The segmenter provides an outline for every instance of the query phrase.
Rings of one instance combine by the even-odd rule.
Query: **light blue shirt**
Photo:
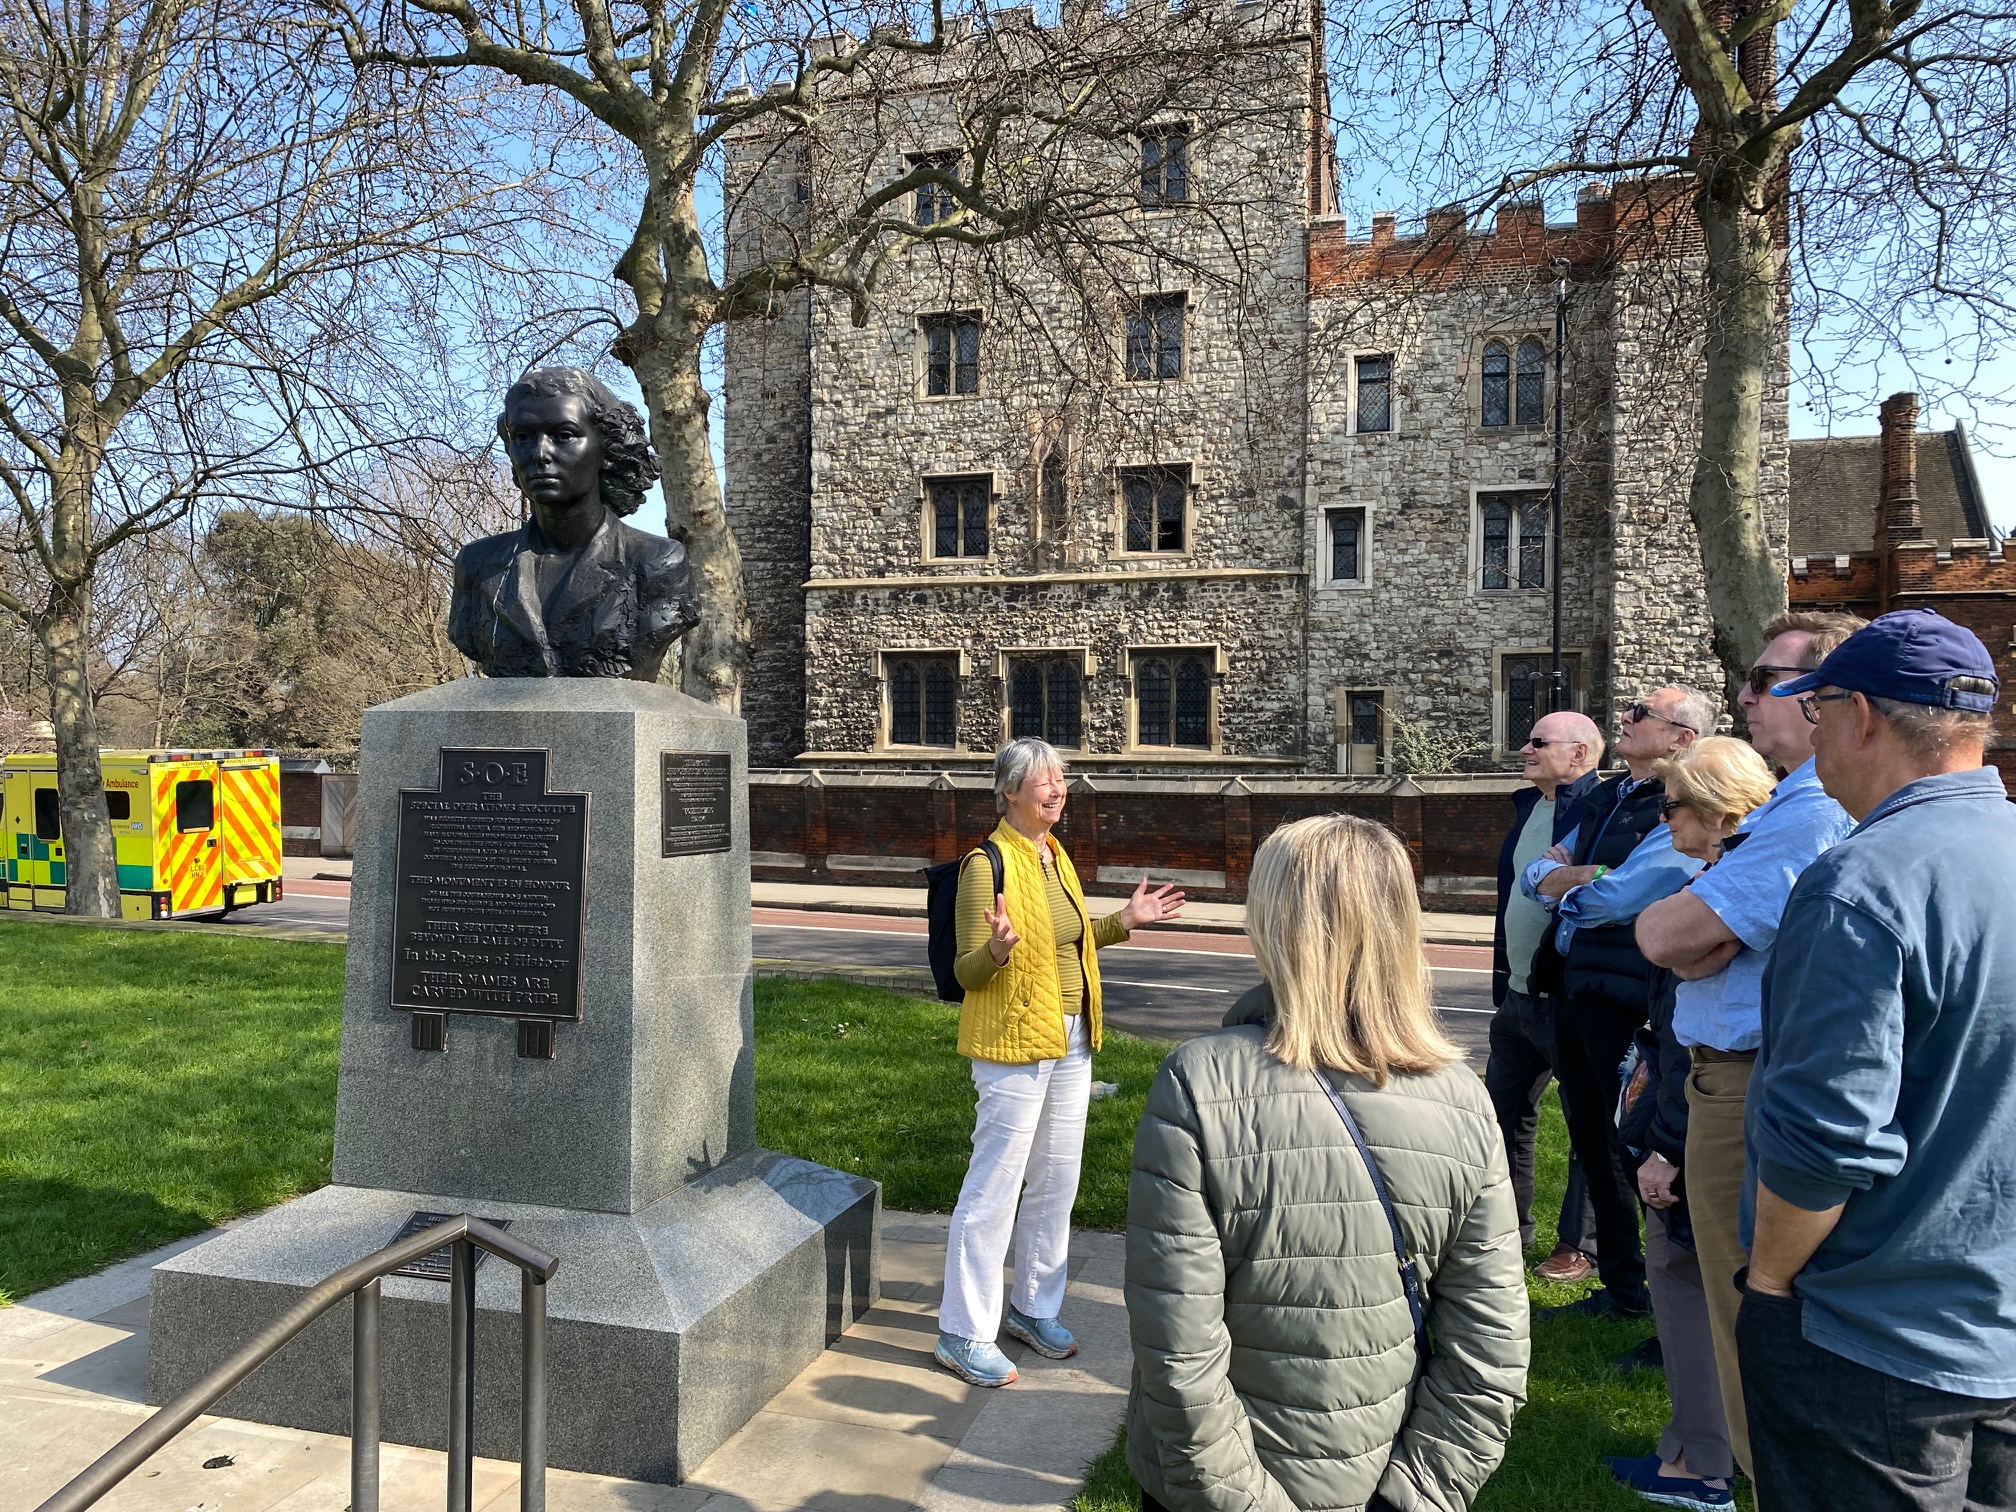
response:
[[[1648,833],[1622,863],[1591,882],[1572,888],[1558,902],[1538,892],[1540,882],[1561,864],[1542,857],[1529,865],[1521,876],[1521,890],[1526,896],[1555,911],[1557,918],[1555,945],[1563,957],[1567,954],[1576,928],[1623,924],[1633,919],[1649,905],[1680,890],[1702,869],[1703,862],[1672,849],[1669,827],[1663,823]],[[1579,829],[1561,843],[1572,852],[1577,844]]]
[[[1738,830],[1745,838],[1692,884],[1691,893],[1710,908],[1737,937],[1742,947],[1721,972],[1697,981],[1682,981],[1677,984],[1673,1028],[1681,1044],[1731,1051],[1749,1050],[1761,1043],[1761,990],[1784,907],[1800,875],[1816,858],[1846,837],[1856,826],[1846,811],[1823,791],[1811,758],[1780,783],[1769,800],[1750,814]]]

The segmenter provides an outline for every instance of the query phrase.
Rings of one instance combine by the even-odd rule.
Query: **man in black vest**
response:
[[[1536,954],[1533,975],[1537,987],[1557,993],[1555,1062],[1572,1148],[1583,1169],[1596,1219],[1599,1272],[1605,1288],[1573,1305],[1577,1312],[1637,1318],[1649,1313],[1633,1166],[1617,1138],[1614,1121],[1621,1061],[1647,1015],[1651,967],[1635,945],[1634,922],[1640,910],[1684,887],[1702,864],[1672,849],[1661,812],[1664,790],[1651,774],[1656,763],[1714,728],[1720,710],[1714,697],[1680,684],[1654,691],[1624,712],[1615,749],[1628,773],[1604,781],[1583,799],[1575,833],[1525,870],[1521,889],[1554,910],[1557,925]]]

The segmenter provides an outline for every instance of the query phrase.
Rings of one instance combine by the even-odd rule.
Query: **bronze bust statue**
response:
[[[638,411],[585,371],[557,368],[530,371],[508,389],[498,427],[518,486],[530,505],[530,518],[517,530],[472,541],[457,554],[448,635],[459,649],[489,677],[624,677],[655,682],[666,652],[699,618],[686,552],[680,544],[634,528],[619,518],[634,513],[660,472]]]

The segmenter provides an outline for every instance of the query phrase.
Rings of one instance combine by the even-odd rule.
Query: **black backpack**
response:
[[[976,853],[985,853],[991,865],[996,898],[1005,891],[1004,863],[999,849],[991,839],[982,842],[975,852],[970,852],[956,860],[921,869],[927,885],[928,958],[941,1000],[961,1004],[966,992],[955,976],[957,950],[956,902],[960,872],[964,862]]]

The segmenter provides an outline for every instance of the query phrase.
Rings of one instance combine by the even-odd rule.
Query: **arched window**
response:
[[[1509,424],[1511,359],[1505,344],[1496,340],[1486,343],[1483,354],[1482,373],[1482,404],[1481,421],[1484,426],[1504,426]]]
[[[1543,424],[1545,408],[1545,349],[1537,338],[1527,338],[1518,346],[1516,362],[1516,394],[1515,413],[1517,423],[1522,426]]]

